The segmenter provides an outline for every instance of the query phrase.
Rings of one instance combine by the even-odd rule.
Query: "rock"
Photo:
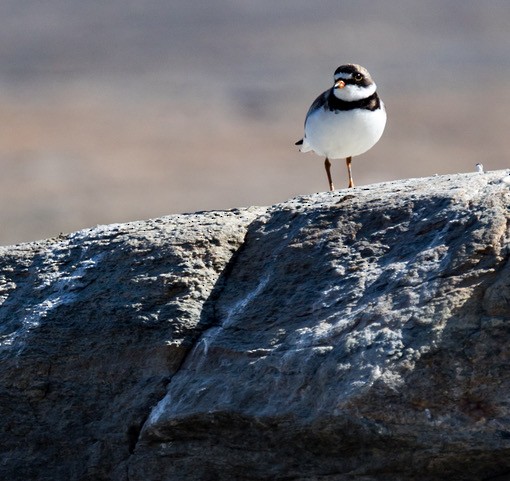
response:
[[[242,244],[248,225],[262,210],[244,210],[168,217],[151,221],[101,227],[42,242],[0,249],[0,297],[1,355],[0,416],[4,430],[2,434],[0,479],[81,480],[127,479],[127,461],[135,447],[140,429],[151,408],[164,395],[167,382],[179,369],[184,357],[201,333],[214,319],[214,300],[230,268],[230,261]]]
[[[53,240],[1,249],[0,263],[2,406],[3,431],[1,475],[6,479],[155,480],[271,480],[372,481],[505,479],[510,473],[510,357],[507,346],[510,339],[509,186],[501,181],[507,172],[489,172],[407,180],[297,198],[273,207],[168,217],[152,221],[97,228]]]

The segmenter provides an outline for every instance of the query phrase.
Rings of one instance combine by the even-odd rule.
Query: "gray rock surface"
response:
[[[258,213],[257,208],[240,211],[174,216],[151,221],[101,227],[38,243],[0,249],[1,349],[0,419],[2,423],[0,479],[89,480],[127,479],[127,462],[136,445],[140,429],[151,408],[164,394],[169,378],[178,371],[185,356],[200,334],[213,320],[214,299],[226,273],[233,255],[242,243],[248,225]]]
[[[101,227],[42,242],[0,249],[1,405],[2,432],[0,477],[5,479],[154,480],[361,480],[504,480],[510,473],[510,283],[509,242],[510,188],[504,171],[407,180],[297,198],[273,207],[166,217],[151,221]]]

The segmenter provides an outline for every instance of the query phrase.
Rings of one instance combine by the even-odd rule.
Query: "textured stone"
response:
[[[152,405],[163,396],[167,382],[179,368],[186,353],[213,318],[213,301],[233,256],[243,241],[247,226],[260,211],[258,209],[167,217],[151,221],[101,227],[42,242],[0,249],[0,299],[1,355],[0,417],[3,421],[0,479],[89,480],[126,479],[126,462],[135,447],[140,429]]]
[[[3,249],[2,256],[2,381],[2,418],[7,420],[2,468],[9,479],[221,480],[487,480],[510,473],[510,355],[506,346],[510,340],[509,185],[503,181],[506,171],[407,180],[297,198],[274,207],[176,217],[80,232],[63,240]]]

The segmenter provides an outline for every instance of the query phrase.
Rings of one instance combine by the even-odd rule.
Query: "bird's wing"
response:
[[[306,124],[306,120],[311,114],[312,113],[318,109],[324,107],[322,106],[326,105],[330,90],[326,90],[314,100],[307,113],[305,120],[305,124]]]
[[[330,90],[327,90],[316,98],[310,107],[307,113],[305,120],[305,125],[306,127],[306,122],[309,116],[318,109],[322,108],[327,102],[328,97]],[[307,143],[306,135],[294,144],[301,146],[300,151],[303,152],[308,152],[312,150],[311,146]]]

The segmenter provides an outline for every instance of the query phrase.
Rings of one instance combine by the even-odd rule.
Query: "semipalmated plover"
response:
[[[352,157],[365,153],[376,144],[382,135],[386,122],[386,113],[384,105],[376,91],[376,85],[369,73],[364,67],[356,64],[346,64],[337,68],[334,74],[334,83],[332,87],[324,92],[312,103],[305,120],[304,137],[295,144],[301,146],[301,152],[313,151],[319,155],[325,156],[325,166],[330,190],[334,190],[330,169],[330,159],[346,158],[349,180],[348,188],[354,186],[351,170]]]

